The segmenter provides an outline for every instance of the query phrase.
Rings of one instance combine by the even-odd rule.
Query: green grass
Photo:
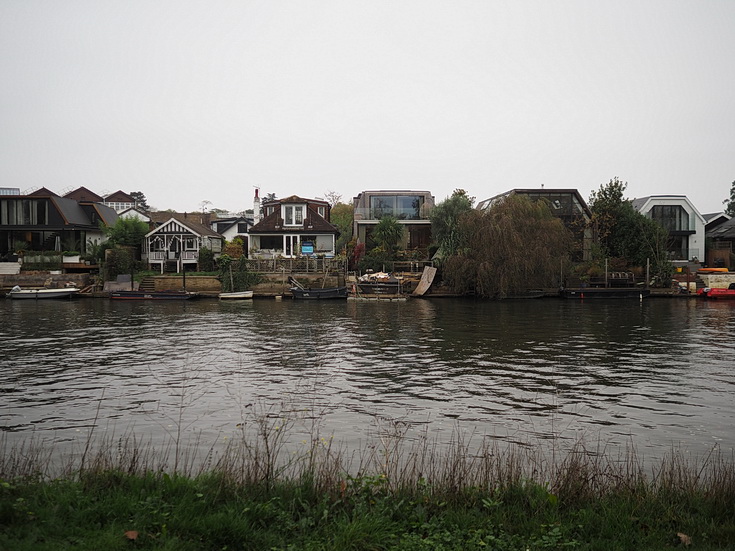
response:
[[[51,481],[36,477],[20,477],[0,483],[0,549],[25,550],[98,549],[245,550],[468,550],[583,549],[587,550],[672,549],[682,540],[676,534],[683,533],[693,540],[692,549],[732,549],[735,545],[735,520],[732,488],[674,488],[652,482],[632,488],[621,486],[597,495],[558,495],[544,485],[528,480],[492,487],[434,487],[423,480],[397,487],[384,475],[351,477],[344,475],[325,486],[309,477],[247,484],[232,478],[231,473],[216,470],[196,476],[171,475],[160,471],[129,474],[116,470],[91,471]],[[132,531],[138,533],[134,540],[125,536]]]
[[[423,438],[407,439],[405,423],[383,424],[372,442],[348,454],[319,433],[318,423],[308,439],[290,436],[294,421],[283,412],[267,409],[244,418],[238,438],[196,460],[175,431],[169,447],[153,449],[131,435],[94,443],[91,436],[82,454],[53,459],[53,449],[31,442],[8,450],[0,438],[0,550],[281,550],[551,550],[562,549],[598,550],[735,549],[735,460],[714,449],[705,458],[693,459],[683,451],[673,450],[663,459],[645,467],[634,453],[612,458],[598,447],[588,450],[581,441],[564,452],[543,453],[540,445],[501,445],[485,440],[478,446],[460,437],[444,447]]]

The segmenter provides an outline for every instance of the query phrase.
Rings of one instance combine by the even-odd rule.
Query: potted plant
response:
[[[62,251],[62,262],[66,264],[67,263],[80,263],[80,251]]]

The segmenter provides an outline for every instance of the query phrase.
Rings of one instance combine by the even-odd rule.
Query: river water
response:
[[[641,301],[571,301],[548,299],[479,302],[455,299],[411,300],[405,303],[277,301],[220,302],[214,301],[122,303],[100,299],[65,301],[0,301],[0,428],[7,446],[32,438],[59,446],[80,444],[96,429],[96,435],[127,432],[159,441],[179,430],[207,446],[229,436],[255,410],[305,421],[316,416],[325,432],[347,447],[361,447],[380,423],[405,422],[408,438],[417,430],[442,442],[457,430],[510,442],[592,439],[610,446],[634,444],[638,452],[654,458],[677,446],[703,455],[717,444],[723,451],[735,448],[735,303],[664,298]]]

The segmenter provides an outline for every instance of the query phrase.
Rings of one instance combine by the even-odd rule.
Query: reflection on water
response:
[[[2,367],[0,423],[10,441],[31,434],[71,442],[85,437],[97,417],[98,431],[131,431],[162,438],[179,425],[211,442],[233,430],[251,404],[324,412],[325,429],[347,445],[363,441],[376,416],[410,421],[441,440],[455,428],[513,441],[587,437],[622,444],[633,442],[648,455],[658,455],[675,444],[700,452],[717,443],[728,450],[735,445],[732,427],[735,421],[735,342],[735,304],[691,300],[603,301],[579,302],[550,299],[480,303],[462,300],[412,300],[405,303],[303,302],[260,300],[244,302],[201,301],[128,304],[102,300],[52,301],[3,301],[0,360]]]

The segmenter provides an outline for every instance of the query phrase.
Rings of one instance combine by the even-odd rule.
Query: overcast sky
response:
[[[217,208],[239,211],[251,207],[254,187],[279,196],[323,197],[328,189],[341,194],[344,202],[366,189],[430,190],[439,202],[461,187],[480,200],[518,187],[577,188],[585,197],[615,176],[628,183],[628,198],[660,194],[686,194],[703,214],[721,210],[735,176],[735,1],[548,1],[393,1],[103,0],[1,0],[0,5],[0,186],[27,190],[44,186],[59,194],[83,185],[96,192],[142,191],[154,208],[184,211]]]

